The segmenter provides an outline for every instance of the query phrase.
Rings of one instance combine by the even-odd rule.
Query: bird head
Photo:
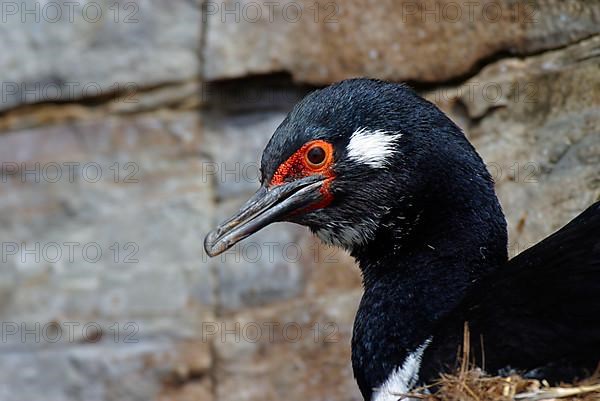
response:
[[[352,252],[371,243],[389,220],[390,215],[396,216],[393,236],[401,237],[411,231],[423,208],[432,205],[434,195],[456,167],[468,168],[474,157],[473,174],[485,171],[479,158],[458,127],[433,105],[402,85],[367,79],[354,79],[341,82],[312,93],[299,102],[276,130],[263,152],[261,164],[261,187],[236,214],[207,235],[204,248],[210,256],[218,255],[238,242],[273,222],[288,221],[307,226],[325,243],[342,247]]]

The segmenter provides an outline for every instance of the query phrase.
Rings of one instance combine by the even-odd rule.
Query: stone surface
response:
[[[598,71],[600,65],[600,36],[559,50],[524,59],[505,59],[489,66],[459,87],[440,89],[427,95],[441,106],[465,129],[486,162],[497,183],[497,188],[509,225],[511,255],[517,254],[564,225],[600,197],[600,77]]]
[[[210,226],[212,191],[202,178],[202,134],[198,112],[172,112],[125,118],[115,117],[9,133],[0,136],[2,168],[0,192],[0,238],[3,262],[0,277],[1,314],[3,325],[0,363],[8,367],[15,363],[22,365],[0,387],[11,396],[1,399],[34,399],[45,386],[42,377],[56,382],[45,399],[128,400],[156,399],[177,387],[200,395],[200,388],[207,389],[201,399],[210,399],[210,381],[205,374],[212,362],[208,343],[199,343],[202,322],[212,320],[213,287],[208,263],[203,263],[201,240]],[[176,384],[162,385],[171,376],[179,378]],[[46,370],[52,370],[61,377],[47,376]],[[33,379],[35,386],[22,385]],[[198,378],[188,386],[189,377]]]
[[[2,74],[2,98],[0,102],[0,111],[24,104],[63,101],[75,101],[85,98],[96,98],[122,92],[134,94],[143,88],[188,80],[199,75],[198,55],[201,29],[200,1],[124,1],[102,0],[90,2],[60,1],[44,2],[29,0],[2,3],[0,33],[3,39],[0,45],[0,70]]]
[[[222,322],[214,336],[218,363],[217,380],[219,384],[217,394],[218,400],[265,400],[270,401],[283,400],[362,400],[354,382],[350,362],[350,336],[352,323],[361,292],[356,290],[291,303],[280,303],[276,306],[253,312],[240,313]]]
[[[241,77],[246,75],[285,71],[290,72],[297,81],[323,84],[355,76],[367,76],[393,80],[410,80],[432,82],[447,80],[468,74],[482,61],[504,54],[529,54],[566,45],[600,32],[600,4],[596,1],[575,0],[564,2],[554,0],[532,1],[477,1],[429,0],[425,2],[384,0],[375,4],[367,0],[349,1],[308,0],[276,2],[241,0],[208,2],[203,18],[207,23],[205,58],[205,77],[209,80]]]
[[[206,287],[202,294],[210,293],[206,279],[197,274],[198,262],[202,253],[199,240],[209,227],[208,215],[211,196],[210,187],[203,182],[201,172],[199,120],[195,112],[164,118],[112,119],[8,134],[1,137],[4,169],[2,192],[2,243],[17,243],[18,250],[4,253],[6,270],[16,272],[16,281],[21,276],[32,281],[30,286],[13,288],[12,302],[1,306],[9,317],[14,312],[23,315],[26,301],[34,315],[40,310],[49,315],[72,314],[95,315],[146,314],[153,311],[159,315],[176,314],[188,303],[190,278],[196,277],[196,284]],[[74,242],[72,253],[66,244]],[[196,214],[195,220],[188,217],[189,213]],[[26,249],[35,250],[30,256]]]
[[[102,401],[135,400],[187,400],[178,393],[172,397],[165,397],[173,387],[196,388],[194,401],[209,401],[213,399],[211,394],[210,387],[205,378],[209,365],[195,366],[196,379],[191,383],[186,383],[187,377],[182,378],[181,382],[174,383],[172,377],[189,366],[181,352],[179,344],[166,341],[146,341],[133,344],[113,343],[109,342],[90,345],[75,345],[68,348],[58,348],[35,352],[3,353],[0,359],[0,365],[5,373],[0,380],[0,399],[7,401],[36,400],[60,401],[71,400]]]
[[[209,115],[204,126],[206,133],[206,150],[212,163],[205,166],[205,174],[217,188],[217,196],[221,199],[229,199],[241,196],[249,196],[260,187],[260,160],[262,152],[272,134],[285,117],[286,113],[274,112],[263,113],[251,113],[216,115]]]

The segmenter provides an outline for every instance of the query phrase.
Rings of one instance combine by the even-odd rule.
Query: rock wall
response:
[[[0,57],[2,92],[0,107],[0,258],[0,316],[2,322],[0,400],[360,400],[349,365],[349,343],[352,321],[361,292],[359,272],[345,253],[320,246],[303,228],[277,224],[212,261],[203,254],[202,240],[209,228],[235,209],[256,188],[258,156],[272,132],[297,100],[315,87],[355,75],[408,82],[448,113],[465,131],[490,166],[510,227],[510,253],[516,254],[561,226],[600,196],[600,2],[587,0],[553,1],[304,1],[148,1],[40,2],[2,2]]]

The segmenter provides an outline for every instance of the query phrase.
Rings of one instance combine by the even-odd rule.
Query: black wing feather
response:
[[[600,202],[597,202],[560,230],[514,258],[475,287],[456,311],[441,322],[432,349],[422,368],[425,380],[433,380],[440,371],[456,368],[457,352],[463,341],[463,322],[468,321],[471,341],[470,359],[490,373],[505,373],[507,368],[526,373],[532,377],[545,378],[552,382],[567,381],[593,372],[600,360]]]
[[[536,375],[560,379],[567,378],[573,367],[586,367],[592,370],[600,360],[600,202],[597,202],[560,230],[511,260],[502,268],[486,280],[469,299],[465,314],[476,334],[483,338],[483,347],[490,370],[499,369],[507,365],[522,370],[536,370]]]

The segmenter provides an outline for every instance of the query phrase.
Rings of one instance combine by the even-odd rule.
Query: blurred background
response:
[[[349,365],[351,325],[361,292],[359,271],[343,251],[322,247],[303,228],[277,224],[211,261],[203,254],[203,237],[216,223],[232,212],[258,187],[258,162],[265,143],[296,101],[311,90],[345,78],[363,76],[407,82],[449,114],[476,145],[492,173],[509,224],[511,257],[566,223],[600,196],[600,2],[593,0],[424,0],[275,0],[271,1],[145,0],[1,0],[0,5],[0,182],[0,401],[191,400],[199,401],[256,400],[361,400]]]

